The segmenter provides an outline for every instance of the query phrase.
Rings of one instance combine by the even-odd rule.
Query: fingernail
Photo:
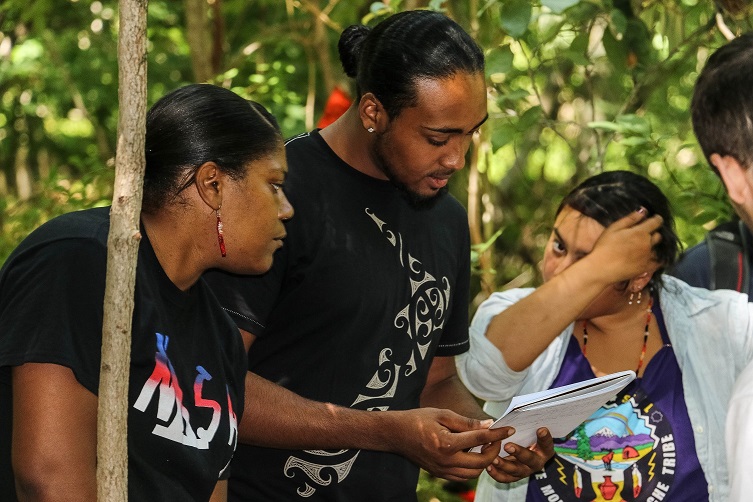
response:
[[[505,451],[510,454],[514,454],[516,450],[514,446],[510,444],[507,444],[505,447]]]
[[[487,420],[483,420],[480,422],[481,426],[489,428],[487,427],[489,427],[493,424],[494,420],[490,419],[485,419]]]
[[[637,209],[637,212],[643,214],[644,216],[647,215],[647,209],[642,206]]]

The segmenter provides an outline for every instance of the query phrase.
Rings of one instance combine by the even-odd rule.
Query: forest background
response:
[[[489,117],[468,154],[467,168],[452,178],[449,190],[468,208],[474,272],[471,311],[493,291],[540,283],[539,263],[559,199],[585,177],[604,170],[627,169],[646,175],[661,187],[672,202],[678,233],[687,247],[701,240],[705,231],[733,215],[720,182],[708,166],[693,136],[688,112],[693,84],[708,55],[731,37],[753,29],[753,9],[746,0],[391,0],[150,0],[148,8],[148,99],[150,105],[166,92],[191,82],[213,82],[264,104],[277,116],[286,137],[315,128],[334,89],[353,95],[354,90],[340,68],[336,46],[341,30],[351,24],[372,24],[402,9],[427,8],[443,11],[466,28],[486,51]],[[118,107],[117,70],[118,3],[114,0],[1,0],[0,13],[0,263],[31,230],[52,217],[73,210],[109,204],[112,192]],[[422,500],[456,500],[424,475],[418,492]]]

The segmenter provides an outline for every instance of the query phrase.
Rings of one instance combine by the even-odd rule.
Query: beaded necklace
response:
[[[649,334],[649,326],[652,314],[652,307],[653,299],[650,297],[646,311],[646,318],[644,330],[644,334],[642,347],[638,364],[634,374],[638,375],[642,367],[647,349],[647,342]],[[582,325],[583,333],[583,343],[582,352],[585,358],[587,354],[588,333],[587,328],[588,320],[584,320]]]

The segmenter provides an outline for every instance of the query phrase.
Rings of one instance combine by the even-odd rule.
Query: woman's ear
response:
[[[649,272],[645,272],[635,277],[629,281],[628,286],[625,290],[631,293],[636,293],[643,290],[648,284],[652,278],[656,270],[653,270]]]
[[[217,210],[222,205],[225,177],[219,167],[213,162],[206,162],[197,169],[194,179],[198,194],[205,204],[213,210]]]
[[[386,118],[386,113],[379,99],[373,94],[373,93],[368,92],[361,97],[358,108],[360,116],[364,129],[370,132],[381,131]]]

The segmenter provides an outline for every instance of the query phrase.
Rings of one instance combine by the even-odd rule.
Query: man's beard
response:
[[[371,152],[371,156],[377,168],[385,174],[390,182],[395,186],[409,203],[416,208],[427,208],[433,206],[440,197],[448,191],[448,186],[443,187],[430,195],[424,195],[412,189],[400,180],[393,165],[388,161],[383,153],[386,142],[383,137],[388,131],[380,133],[376,136]]]

